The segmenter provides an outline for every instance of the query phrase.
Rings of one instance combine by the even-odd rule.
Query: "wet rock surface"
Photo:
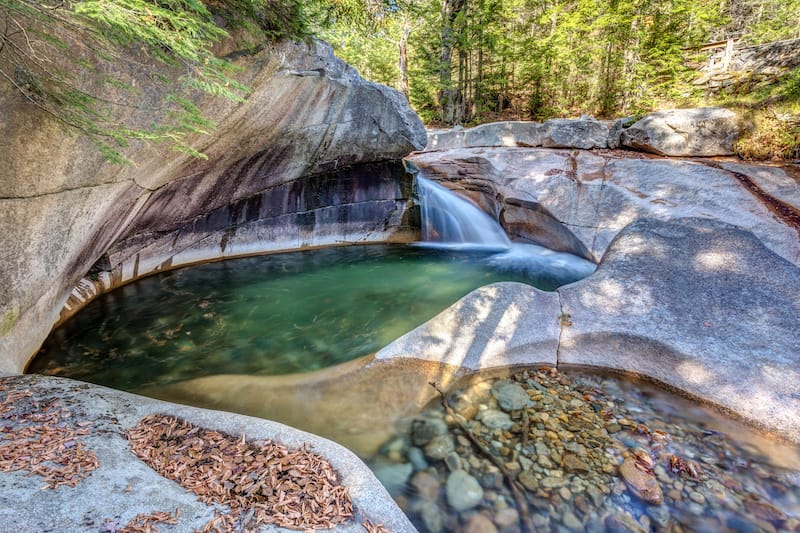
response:
[[[399,464],[407,464],[416,428],[445,426],[452,437],[459,462],[456,470],[445,460],[430,460],[424,469],[415,469],[409,486],[392,494],[420,531],[445,532],[594,531],[640,532],[655,531],[799,531],[800,523],[800,450],[764,440],[737,423],[721,421],[710,411],[655,387],[608,376],[545,368],[521,370],[509,377],[475,378],[446,393],[447,411],[438,401],[413,419],[399,422],[397,436],[374,459],[385,463],[391,454]],[[498,391],[520,389],[529,400],[506,412],[496,396]],[[488,413],[506,414],[513,423],[510,427],[494,427],[485,423]],[[476,406],[477,415],[463,408],[466,397]]]

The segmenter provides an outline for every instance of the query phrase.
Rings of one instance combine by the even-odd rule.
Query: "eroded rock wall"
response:
[[[276,234],[257,226],[279,227],[283,215],[328,228],[327,240],[358,238],[384,240],[403,233],[402,209],[405,189],[399,180],[393,187],[385,187],[385,180],[399,179],[396,170],[360,165],[397,159],[427,143],[421,123],[399,92],[362,80],[355,71],[334,56],[328,45],[286,42],[269,45],[256,54],[233,60],[242,68],[238,79],[253,90],[242,104],[198,95],[196,104],[219,125],[213,134],[194,140],[193,145],[209,157],[204,161],[156,144],[134,144],[124,153],[134,164],[119,167],[106,162],[89,141],[55,123],[7,85],[0,88],[0,202],[0,370],[20,371],[50,330],[74,286],[100,258],[109,272],[125,272],[125,265],[136,263],[137,249],[146,249],[135,274],[166,264],[177,252],[202,260],[217,248],[220,256],[233,254],[231,250],[256,251],[245,238],[270,239]],[[123,117],[134,126],[158,119],[166,96],[147,85],[147,67],[131,75],[142,84],[137,95],[110,94],[126,103]],[[342,183],[326,188],[332,194],[307,201],[304,194],[286,192],[324,182],[333,172]],[[362,187],[348,188],[348,169],[352,169]],[[366,219],[386,221],[380,228],[367,224]],[[303,245],[302,236],[285,239]],[[360,199],[356,191],[371,191]],[[374,187],[369,173],[376,175]]]

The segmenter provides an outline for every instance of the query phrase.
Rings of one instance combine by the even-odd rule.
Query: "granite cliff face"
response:
[[[261,52],[233,60],[242,68],[238,79],[253,90],[242,104],[199,96],[196,103],[218,126],[215,132],[192,143],[209,158],[203,161],[159,145],[135,144],[123,154],[135,164],[119,167],[106,162],[89,141],[64,129],[4,84],[0,89],[0,237],[0,370],[20,371],[56,322],[73,286],[95,265],[96,277],[113,285],[161,268],[206,259],[278,248],[327,244],[342,240],[407,240],[411,234],[402,218],[410,187],[396,161],[411,151],[423,148],[427,140],[421,123],[398,92],[363,80],[354,70],[335,57],[328,45],[285,42],[266,46]],[[141,85],[135,101],[127,101],[126,120],[135,125],[156,120],[166,95],[148,87],[146,69],[133,75]],[[279,232],[263,230],[264,226],[281,227]]]

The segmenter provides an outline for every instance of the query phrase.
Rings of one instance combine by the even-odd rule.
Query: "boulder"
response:
[[[634,117],[624,117],[614,121],[610,129],[607,144],[609,149],[618,149],[621,145],[621,137],[623,130],[635,122]]]
[[[597,120],[590,117],[583,117],[579,119],[552,119],[545,122],[542,127],[543,141],[541,146],[551,148],[574,148],[587,150],[597,148],[606,148],[609,135],[609,127]]]
[[[501,146],[525,146],[530,147],[541,146],[543,142],[542,125],[534,122],[514,121],[499,122],[480,125],[465,131],[464,142],[464,147]]]
[[[723,108],[691,108],[659,111],[648,115],[622,131],[620,137],[621,146],[667,156],[685,157],[730,155],[734,153],[733,146],[739,135],[738,119],[735,113]]]
[[[322,43],[283,42],[265,45],[259,53],[237,55],[238,79],[252,91],[242,103],[199,95],[194,104],[218,125],[213,134],[189,140],[209,158],[197,159],[164,146],[133,142],[123,154],[135,164],[127,166],[111,165],[88,140],[63,128],[4,84],[0,94],[0,232],[0,369],[19,372],[47,335],[76,284],[97,263],[107,266],[106,287],[88,287],[88,294],[160,269],[217,257],[367,238],[378,240],[414,238],[402,216],[410,191],[410,181],[403,185],[395,171],[377,173],[374,167],[354,178],[341,170],[375,162],[396,160],[426,144],[424,128],[399,92],[364,80]],[[123,102],[121,119],[135,127],[149,124],[168,96],[147,82],[157,66],[130,73],[136,93],[110,88],[98,97]]]

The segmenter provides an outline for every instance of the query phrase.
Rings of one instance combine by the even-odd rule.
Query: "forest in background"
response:
[[[587,114],[600,118],[636,116],[656,109],[702,105],[724,105],[737,109],[747,122],[751,133],[738,147],[742,155],[753,158],[778,157],[800,158],[800,69],[796,68],[771,83],[733,85],[729,90],[711,93],[692,83],[699,77],[697,69],[707,60],[708,51],[701,49],[704,44],[735,39],[739,45],[758,44],[800,37],[800,0],[433,0],[336,0],[327,25],[316,30],[333,45],[338,55],[357,68],[364,77],[400,89],[427,124],[436,126],[471,125],[503,119],[538,120]]]
[[[768,79],[736,83],[714,93],[697,84],[700,66],[708,61],[708,43],[734,41],[743,46],[800,38],[800,0],[169,0],[78,0],[51,3],[40,0],[0,0],[0,83],[9,84],[31,103],[69,128],[89,136],[110,161],[125,162],[119,150],[132,140],[162,141],[202,158],[186,141],[215,128],[191,102],[198,91],[235,100],[245,98],[249,89],[235,82],[235,67],[213,53],[215,44],[235,34],[241,54],[258,51],[266,40],[321,38],[331,43],[339,56],[358,69],[365,78],[400,89],[427,125],[434,126],[472,125],[499,120],[541,120],[587,114],[600,118],[637,116],[656,109],[721,104],[740,112],[747,132],[736,149],[744,158],[800,158],[800,66]],[[137,98],[128,71],[136,68],[142,55],[161,63],[164,73],[151,78],[171,93],[150,127],[133,127],[122,119],[120,103],[101,97],[109,87]]]

